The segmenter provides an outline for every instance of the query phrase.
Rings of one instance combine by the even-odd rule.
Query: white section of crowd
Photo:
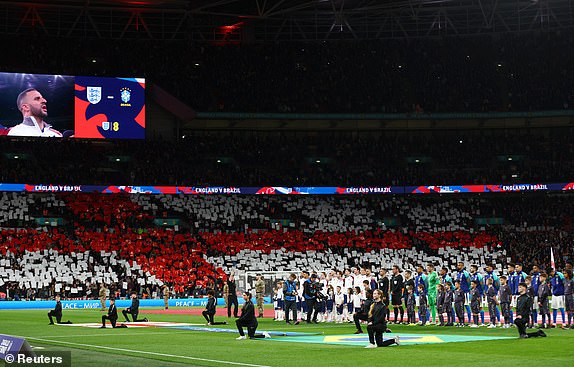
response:
[[[85,287],[91,284],[104,282],[105,284],[116,283],[121,280],[118,276],[134,277],[140,285],[160,285],[164,283],[148,272],[144,272],[135,261],[131,266],[128,260],[118,258],[115,251],[111,253],[102,251],[95,257],[93,252],[88,251],[79,253],[61,254],[54,250],[49,249],[41,251],[31,252],[26,251],[22,256],[18,257],[14,254],[9,252],[0,259],[0,286],[8,282],[17,282],[20,288],[36,289],[54,286],[53,291],[57,292],[68,290],[73,294],[81,294],[85,292]]]
[[[35,209],[37,213],[39,209],[44,207],[49,208],[65,207],[65,203],[54,195],[48,195],[36,196],[19,193],[15,193],[2,192],[0,196],[0,227],[12,220],[32,221],[36,217],[30,212],[30,208]]]
[[[281,212],[292,220],[291,227],[295,227],[307,233],[312,233],[318,230],[328,232],[365,231],[379,228],[386,229],[386,225],[381,222],[381,216],[402,217],[409,223],[403,223],[403,232],[407,226],[416,232],[425,231],[474,231],[474,217],[480,215],[480,199],[455,198],[438,202],[413,202],[404,197],[391,197],[382,199],[375,204],[371,201],[355,197],[351,198],[344,198],[329,196],[297,196],[297,198],[248,196],[231,196],[159,195],[155,196],[145,195],[133,195],[131,199],[147,210],[167,210],[188,215],[197,221],[193,224],[198,228],[210,223],[214,223],[230,227],[240,222],[262,222],[270,220],[271,207],[281,208]]]
[[[228,255],[217,257],[204,257],[207,261],[228,271],[236,270],[241,271],[298,271],[302,270],[315,271],[320,271],[324,269],[332,269],[343,270],[352,266],[360,266],[365,263],[370,263],[377,270],[383,268],[390,269],[393,265],[397,265],[402,269],[414,271],[417,265],[425,265],[430,262],[437,264],[437,269],[444,266],[453,271],[457,262],[462,261],[468,269],[473,263],[482,267],[487,263],[492,263],[498,272],[502,272],[502,260],[506,260],[506,251],[495,251],[491,252],[484,248],[454,249],[438,249],[438,256],[431,256],[423,251],[412,248],[410,249],[384,249],[364,253],[349,249],[345,249],[340,253],[335,253],[330,250],[322,252],[310,251],[304,252],[290,252],[283,250],[273,250],[268,254],[251,250],[243,250],[235,255]]]

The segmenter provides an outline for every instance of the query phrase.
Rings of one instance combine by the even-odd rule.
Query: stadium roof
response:
[[[4,1],[0,3],[0,16],[5,22],[0,27],[0,33],[11,34],[30,32],[62,37],[181,39],[212,42],[262,42],[292,40],[304,40],[308,41],[405,38],[410,39],[440,36],[467,36],[498,33],[561,30],[574,27],[574,0],[116,0],[57,0],[53,1]]]

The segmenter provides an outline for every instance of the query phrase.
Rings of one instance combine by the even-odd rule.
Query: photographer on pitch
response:
[[[304,289],[303,292],[308,311],[306,321],[308,324],[312,322],[317,324],[318,309],[317,296],[318,292],[322,286],[317,280],[317,274],[312,274],[303,284]]]
[[[291,324],[289,317],[290,312],[292,312],[293,318],[293,323],[296,325],[300,323],[297,319],[297,310],[296,306],[297,296],[297,285],[296,276],[293,272],[283,284],[284,303],[285,319],[287,324]]]

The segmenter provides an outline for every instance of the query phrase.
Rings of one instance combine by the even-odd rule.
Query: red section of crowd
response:
[[[72,215],[69,221],[71,226],[48,230],[44,232],[29,228],[20,230],[6,229],[0,231],[0,253],[5,256],[7,251],[18,255],[28,251],[51,249],[64,253],[91,251],[98,252],[109,252],[116,251],[119,257],[140,265],[143,271],[175,286],[176,291],[191,287],[208,287],[216,279],[226,278],[223,269],[215,267],[204,259],[203,254],[210,256],[235,255],[245,249],[267,253],[281,249],[300,252],[351,249],[362,251],[378,250],[384,248],[397,249],[419,247],[434,249],[453,247],[472,247],[497,246],[500,242],[496,236],[482,232],[474,234],[465,231],[449,232],[410,232],[406,234],[399,231],[381,229],[359,233],[351,232],[324,232],[320,231],[310,234],[297,230],[272,230],[225,233],[201,232],[197,234],[176,232],[172,230],[154,228],[151,224],[152,215],[123,195],[105,195],[71,194],[63,197]]]
[[[63,198],[66,202],[68,207],[77,220],[74,224],[87,223],[92,223],[103,224],[107,226],[115,225],[124,230],[136,224],[141,224],[152,219],[154,217],[143,211],[141,207],[132,201],[125,195],[97,195],[82,193],[73,193],[75,194],[64,195]]]
[[[474,247],[481,248],[489,246],[496,246],[501,245],[500,240],[495,236],[491,234],[481,232],[476,234],[474,234],[464,231],[455,231],[447,232],[442,231],[438,232],[424,232],[414,233],[412,232],[409,234],[411,238],[415,238],[422,241],[428,245],[430,249],[435,249],[453,247],[457,248],[460,247]]]
[[[201,238],[208,248],[216,253],[233,255],[244,249],[259,251],[266,253],[282,248],[288,251],[294,251],[305,252],[310,250],[319,251],[324,251],[329,248],[333,249],[342,248],[352,248],[360,250],[375,250],[383,248],[399,249],[412,247],[411,242],[408,237],[398,232],[384,231],[369,231],[358,234],[351,232],[333,232],[329,233],[318,231],[311,236],[297,230],[291,230],[286,232],[280,231],[263,231],[243,233],[200,233]]]
[[[244,249],[266,252],[283,248],[289,251],[323,251],[327,249],[348,248],[360,250],[375,250],[383,248],[399,249],[412,247],[412,237],[422,241],[430,248],[435,249],[442,247],[481,247],[498,243],[496,237],[483,233],[474,235],[464,232],[411,233],[411,237],[397,232],[385,231],[356,234],[351,232],[343,233],[331,233],[317,232],[310,236],[298,231],[270,231],[246,233],[201,233],[196,236],[188,233],[184,234],[162,229],[132,230],[122,231],[117,228],[96,233],[79,226],[74,232],[75,239],[60,230],[54,229],[42,233],[34,229],[12,230],[4,230],[0,231],[1,251],[4,256],[7,251],[18,254],[28,251],[40,251],[46,249],[53,249],[62,253],[93,251],[117,252],[120,257],[139,264],[144,272],[148,272],[165,282],[176,284],[185,287],[192,285],[205,285],[209,278],[219,278],[224,277],[223,269],[216,269],[203,258],[202,254],[219,255],[233,255]]]

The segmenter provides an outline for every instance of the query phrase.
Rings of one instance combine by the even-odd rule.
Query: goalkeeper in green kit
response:
[[[431,311],[432,323],[435,324],[436,322],[436,316],[437,310],[436,306],[437,292],[437,286],[440,282],[440,278],[435,270],[435,265],[432,263],[428,263],[427,266],[427,279],[426,279],[428,287],[427,288],[427,294],[429,307]]]

